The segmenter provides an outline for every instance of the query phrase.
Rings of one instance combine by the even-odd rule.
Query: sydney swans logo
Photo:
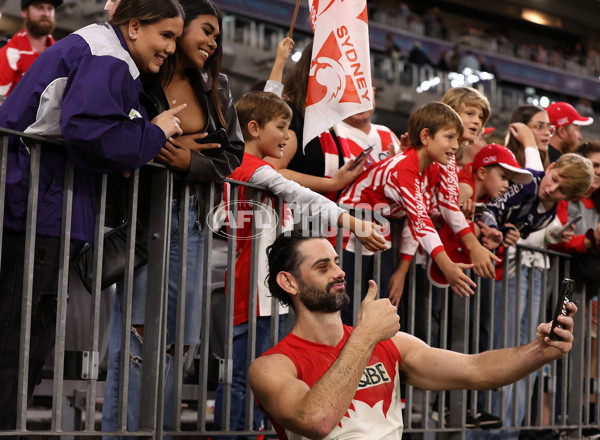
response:
[[[348,0],[333,0],[328,3],[319,4],[319,0],[314,0],[311,9],[311,23],[314,27],[318,21],[320,26],[326,26],[331,21],[335,22],[334,17],[340,14],[349,18],[346,23],[333,27],[323,42],[315,40],[315,47],[310,68],[307,107],[314,105],[327,105],[333,103],[350,103],[361,104],[364,100],[371,101],[370,94],[371,93],[369,66],[363,66],[368,57],[361,56],[362,44],[355,38],[361,33],[356,31],[357,27],[367,27],[367,21],[366,10],[364,1]],[[319,49],[315,56],[315,49]]]

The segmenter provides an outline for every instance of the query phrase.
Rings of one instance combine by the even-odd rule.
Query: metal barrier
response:
[[[253,398],[248,387],[246,394],[246,419],[244,431],[231,431],[229,423],[233,361],[232,351],[236,228],[230,231],[227,246],[212,233],[206,233],[204,248],[203,307],[200,345],[187,353],[195,353],[196,367],[191,369],[184,354],[185,288],[186,265],[180,264],[178,270],[177,325],[174,349],[173,410],[169,415],[164,412],[166,348],[166,326],[171,207],[174,189],[174,176],[161,165],[150,164],[143,169],[151,184],[140,186],[140,170],[133,172],[129,180],[127,263],[123,280],[120,373],[119,419],[117,431],[102,432],[98,424],[104,386],[100,369],[102,339],[100,309],[109,294],[101,291],[100,276],[94,276],[89,321],[79,323],[89,327],[88,347],[81,355],[79,378],[73,379],[65,375],[67,300],[76,301],[78,286],[69,283],[69,250],[73,187],[73,168],[68,166],[65,180],[55,348],[52,379],[43,381],[37,395],[46,393],[53,398],[49,422],[33,428],[27,405],[27,381],[32,299],[33,250],[36,238],[36,220],[41,143],[50,141],[42,137],[25,136],[38,144],[31,147],[31,164],[25,269],[23,288],[21,343],[17,424],[14,431],[0,431],[0,436],[25,435],[30,438],[52,435],[71,437],[107,435],[161,438],[166,436],[275,435],[269,426],[259,433],[252,428]],[[600,419],[600,408],[594,404],[600,396],[595,378],[600,376],[599,366],[592,357],[592,344],[598,349],[598,339],[592,339],[592,300],[580,289],[573,298],[581,306],[576,321],[574,350],[563,360],[559,372],[555,362],[524,379],[525,405],[524,423],[517,419],[518,387],[498,392],[499,398],[513,402],[513,409],[507,415],[503,409],[496,415],[513,419],[501,429],[555,429],[580,438],[584,429],[596,426]],[[491,334],[484,342],[481,335],[482,300],[487,297],[492,304],[489,324],[491,328],[510,313],[520,316],[522,308],[517,294],[515,304],[508,303],[506,276],[503,290],[504,300],[501,311],[494,308],[493,281],[477,279],[477,294],[470,300],[455,298],[450,291],[437,289],[423,281],[423,271],[413,263],[401,309],[403,330],[413,334],[422,329],[425,342],[463,352],[478,352],[482,345],[493,346],[499,342]],[[466,417],[484,410],[491,412],[492,392],[453,391],[448,394],[427,392],[408,387],[403,392],[406,404],[404,417],[406,434],[434,433],[466,438]],[[129,359],[136,228],[138,213],[138,198],[141,191],[150,192],[148,266],[139,431],[127,431]],[[546,306],[554,303],[561,274],[570,274],[569,257],[550,251],[519,247],[516,254],[516,290],[520,291],[522,273],[532,274],[535,269],[521,265],[522,252],[542,252],[552,260],[551,269],[541,271],[539,323],[546,321]],[[100,175],[100,190],[96,217],[94,266],[96,275],[101,273],[108,178]],[[25,135],[0,128],[2,151],[0,158],[0,205],[4,207],[7,169],[8,135]],[[251,294],[248,327],[248,364],[255,358],[256,296]],[[180,203],[179,261],[186,260],[187,236],[188,205]],[[230,180],[229,200],[236,201],[240,185],[252,188],[254,200],[262,202],[263,188]],[[223,386],[223,414],[213,414],[209,407],[215,396],[215,382]],[[197,196],[208,208],[215,205],[213,186]],[[529,321],[536,320],[532,280],[527,298]],[[271,318],[271,346],[277,341],[279,320],[276,311]],[[513,346],[517,340],[507,340],[508,326],[503,324],[501,346]],[[223,430],[212,431],[214,417],[223,417]],[[256,278],[256,268],[252,267],[250,284],[253,289],[263,280]],[[74,412],[75,421],[67,427],[63,422],[66,412]],[[437,396],[438,422],[431,420],[432,405]],[[257,262],[258,241],[253,239],[253,267]],[[183,184],[178,199],[185,200],[189,189]],[[227,268],[227,293],[224,297],[222,277]],[[361,274],[361,258],[356,258],[355,274]],[[515,321],[512,334],[519,335],[520,319]],[[283,214],[281,203],[277,201],[274,208],[281,218]],[[208,209],[208,224],[213,224],[215,212]],[[163,430],[165,420],[172,420],[172,427]],[[288,328],[294,317],[289,315],[284,326]],[[338,234],[338,251],[341,255],[341,238]],[[361,300],[356,298],[355,316]],[[375,258],[376,274],[381,263]],[[360,287],[360,280],[348,280]],[[442,416],[447,406],[448,419]],[[507,258],[504,273],[508,273]],[[535,336],[528,330],[530,340]]]

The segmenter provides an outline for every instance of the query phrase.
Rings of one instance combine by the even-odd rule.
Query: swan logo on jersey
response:
[[[358,387],[359,390],[379,385],[386,383],[391,382],[390,376],[385,368],[384,364],[381,361],[376,364],[372,365],[366,367],[363,373],[360,381]]]
[[[369,48],[368,22],[366,4],[366,0],[312,0],[310,4],[310,18],[314,33],[314,40],[309,75],[303,137],[303,147],[308,142],[347,117],[360,112],[372,109],[373,101]]]

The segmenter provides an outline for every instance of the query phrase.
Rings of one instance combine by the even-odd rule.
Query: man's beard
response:
[[[48,19],[43,19],[33,22],[35,21],[28,20],[26,23],[26,27],[28,31],[32,36],[37,37],[43,37],[48,35],[52,33],[55,27],[55,21],[52,19],[46,18]]]
[[[301,280],[299,280],[300,294],[300,299],[307,309],[314,312],[329,313],[333,313],[341,310],[349,304],[350,298],[346,292],[344,279],[342,278],[329,283],[323,291],[313,286],[308,285]],[[341,282],[344,282],[344,288],[338,289],[332,293],[331,290],[332,286]]]

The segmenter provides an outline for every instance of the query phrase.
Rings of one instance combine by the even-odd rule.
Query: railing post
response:
[[[172,174],[165,169],[159,169],[152,175],[151,192],[151,208],[148,254],[148,272],[144,326],[143,360],[141,384],[139,429],[152,431],[153,438],[158,439],[162,437],[162,411],[164,399],[164,379],[166,328],[166,315],[168,282],[169,234],[172,185]]]
[[[36,231],[41,151],[41,143],[30,146],[30,167],[28,203],[26,221],[25,258],[24,264],[21,318],[19,362],[20,366],[18,380],[17,413],[17,419],[16,426],[18,431],[26,429],[26,423],[28,384],[31,325],[31,315],[32,305]]]

